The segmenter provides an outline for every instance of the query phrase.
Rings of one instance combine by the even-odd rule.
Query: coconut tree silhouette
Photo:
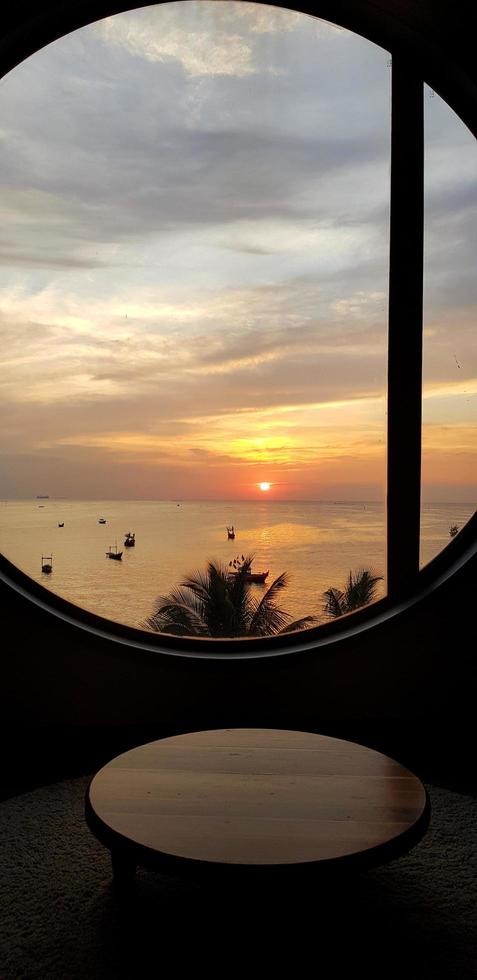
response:
[[[252,593],[252,585],[247,579],[254,556],[247,556],[236,571],[232,572],[215,561],[208,561],[205,572],[199,571],[183,580],[180,586],[158,600],[158,609],[142,624],[145,628],[158,632],[187,636],[221,637],[226,638],[268,636],[302,629],[316,622],[316,617],[309,616],[296,620],[277,604],[278,595],[288,584],[288,574],[284,572],[275,579],[259,600]]]
[[[328,618],[336,618],[359,608],[371,602],[376,598],[377,584],[384,576],[374,575],[371,570],[361,569],[354,573],[350,571],[345,585],[343,589],[331,587],[323,593],[323,611]]]

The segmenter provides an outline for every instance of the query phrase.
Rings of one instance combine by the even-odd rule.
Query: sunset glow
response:
[[[258,4],[193,1],[136,9],[90,25],[47,46],[11,72],[2,82],[2,280],[0,284],[1,371],[0,498],[29,497],[41,491],[63,498],[257,500],[270,491],[270,507],[283,500],[383,500],[385,493],[388,270],[389,266],[389,53],[364,39],[304,14]],[[426,100],[426,274],[423,415],[423,499],[472,501],[477,494],[477,359],[474,339],[477,305],[471,236],[476,214],[476,150],[471,135],[437,95]]]

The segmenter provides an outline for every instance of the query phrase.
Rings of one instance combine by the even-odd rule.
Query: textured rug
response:
[[[420,844],[406,856],[372,872],[340,880],[334,886],[317,881],[312,887],[273,888],[268,895],[251,889],[227,891],[139,870],[136,893],[128,909],[117,908],[112,891],[109,854],[93,837],[84,823],[83,806],[86,777],[47,786],[8,800],[0,805],[1,878],[0,883],[0,980],[67,980],[153,977],[187,969],[215,975],[286,970],[294,975],[351,976],[364,972],[366,976],[424,978],[439,977],[464,979],[477,977],[476,921],[477,887],[476,797],[429,786],[432,810],[431,827]]]

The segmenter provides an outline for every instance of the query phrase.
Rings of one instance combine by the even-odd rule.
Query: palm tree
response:
[[[251,595],[251,586],[247,578],[254,556],[247,556],[234,573],[214,561],[209,561],[205,572],[198,571],[184,580],[180,586],[158,600],[159,604],[155,612],[145,621],[144,626],[153,631],[186,636],[223,637],[252,637],[273,635],[302,629],[314,623],[317,619],[311,615],[293,622],[290,615],[277,605],[278,594],[289,583],[286,571],[278,576],[259,600]]]
[[[324,605],[323,604],[324,613],[330,618],[336,618],[355,610],[373,601],[376,597],[377,583],[382,580],[383,576],[374,575],[371,570],[361,569],[353,574],[351,570],[343,590],[331,587],[323,593]]]

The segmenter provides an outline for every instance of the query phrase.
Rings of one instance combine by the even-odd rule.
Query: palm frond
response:
[[[261,600],[257,603],[249,624],[248,631],[248,635],[255,636],[269,635],[279,632],[286,626],[290,619],[290,615],[276,605],[276,597],[278,592],[285,588],[288,582],[288,574],[284,572],[276,578],[267,590]]]
[[[357,609],[371,602],[375,597],[377,589],[377,583],[382,580],[382,576],[374,575],[372,571],[367,569],[360,569],[354,575],[350,571],[345,592],[345,604],[347,612]]]
[[[332,618],[336,618],[344,614],[344,608],[343,606],[344,594],[342,590],[331,587],[323,593],[323,610],[326,615]]]
[[[186,588],[201,601],[205,602],[209,594],[209,578],[207,573],[205,574],[198,570],[194,573],[187,575],[181,583],[182,587]]]
[[[244,556],[238,569],[228,576],[228,587],[230,600],[235,610],[236,627],[237,631],[234,635],[247,635],[250,621],[255,607],[251,595],[251,585],[246,576],[250,572],[254,556]]]
[[[233,578],[228,571],[218,563],[209,562],[207,567],[208,583],[208,593],[204,605],[204,613],[210,628],[211,635],[215,636],[230,637],[243,635],[245,628],[243,617],[244,597],[238,587],[233,594]]]
[[[189,598],[185,596],[185,601],[179,601],[171,595],[170,601],[164,600],[162,604],[145,622],[145,627],[156,632],[169,633],[176,635],[209,635],[209,631],[206,623],[198,608],[196,608],[189,602]]]
[[[301,618],[290,623],[278,632],[281,634],[298,631],[309,628],[319,623],[319,618],[313,615],[309,615]]]
[[[354,573],[350,570],[345,586],[343,590],[331,587],[323,593],[324,604],[323,608],[326,615],[331,618],[335,618],[360,608],[370,603],[376,598],[378,582],[382,580],[383,576],[377,575],[370,569],[360,569]]]

